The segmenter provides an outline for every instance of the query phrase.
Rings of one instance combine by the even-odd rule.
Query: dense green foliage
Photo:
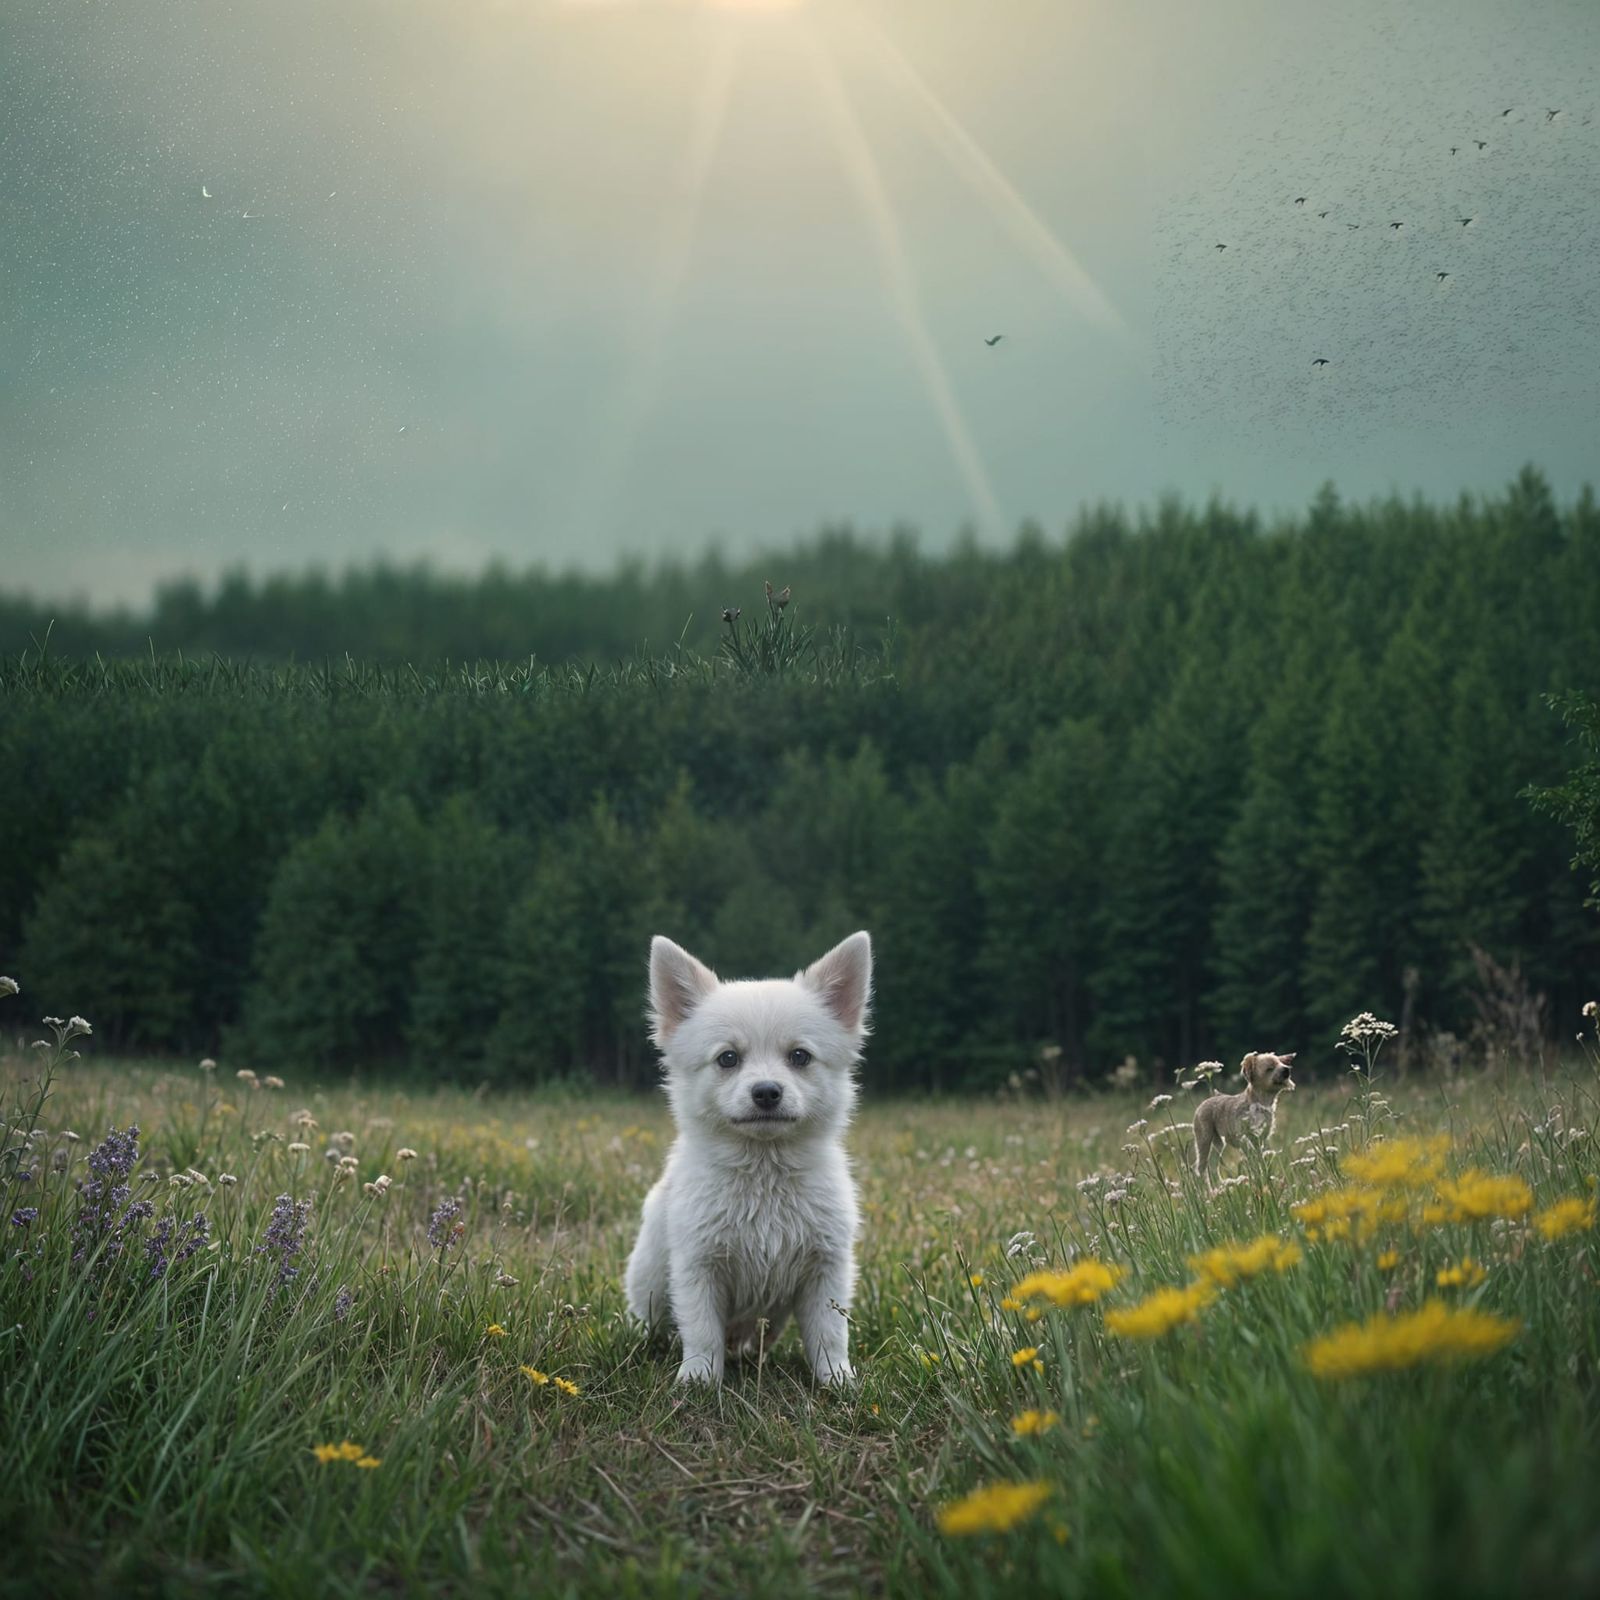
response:
[[[1570,826],[1576,837],[1577,847],[1573,862],[1574,869],[1590,875],[1590,904],[1600,909],[1600,701],[1576,693],[1562,698],[1557,703],[1584,758],[1565,783],[1549,788],[1532,790],[1531,797],[1539,808]]]
[[[1338,1024],[1363,1007],[1403,1017],[1410,1040],[1474,1027],[1475,946],[1549,996],[1548,1024],[1566,1031],[1600,954],[1563,818],[1528,805],[1525,788],[1568,784],[1566,735],[1546,696],[1600,687],[1600,511],[1590,493],[1562,508],[1532,471],[1495,501],[1344,507],[1327,491],[1300,524],[1268,528],[1224,508],[1165,505],[1144,524],[1097,512],[1059,545],[1028,535],[1009,551],[934,557],[831,539],[771,568],[798,596],[789,612],[768,612],[756,576],[716,566],[592,586],[593,606],[563,608],[576,579],[452,585],[418,575],[354,578],[318,612],[291,582],[195,605],[195,624],[160,641],[390,655],[409,640],[417,660],[510,646],[547,660],[679,632],[683,614],[743,604],[739,652],[639,654],[614,667],[254,668],[159,658],[87,665],[32,651],[0,662],[0,957],[48,1010],[85,1012],[114,1044],[350,1065],[400,1060],[513,1078],[589,1071],[605,1081],[643,1082],[651,1070],[639,1012],[648,935],[665,930],[729,974],[791,970],[858,925],[873,929],[879,953],[875,1078],[899,1086],[993,1082],[1059,1044],[1061,1072],[1097,1073],[1127,1053],[1172,1064],[1269,1045],[1327,1058]],[[796,624],[799,612],[834,626],[893,611],[896,633],[882,648]],[[391,608],[355,603],[346,633],[293,632],[387,586]],[[547,615],[593,631],[540,634]]]

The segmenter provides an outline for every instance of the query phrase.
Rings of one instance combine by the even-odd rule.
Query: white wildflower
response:
[[[1363,1012],[1345,1024],[1340,1035],[1341,1040],[1360,1044],[1372,1038],[1381,1042],[1395,1036],[1399,1030],[1391,1023],[1378,1019],[1370,1012]]]

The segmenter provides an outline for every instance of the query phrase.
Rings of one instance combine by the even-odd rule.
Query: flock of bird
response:
[[[1380,72],[1355,86],[1369,59],[1354,50],[1328,68],[1338,97],[1273,99],[1223,116],[1207,145],[1192,155],[1191,187],[1175,193],[1162,210],[1153,313],[1152,373],[1159,421],[1221,446],[1262,452],[1270,435],[1286,429],[1284,447],[1326,457],[1339,450],[1387,451],[1398,429],[1454,449],[1466,433],[1438,434],[1441,424],[1465,425],[1490,438],[1509,416],[1535,417],[1564,439],[1575,409],[1596,403],[1600,321],[1594,263],[1600,259],[1600,213],[1591,202],[1600,168],[1600,131],[1592,104],[1553,94],[1537,104],[1527,89],[1486,105],[1482,84],[1444,79],[1418,104],[1395,96],[1424,59],[1400,31]],[[1476,100],[1478,127],[1450,123]],[[1526,77],[1534,63],[1511,61],[1511,71]],[[1275,124],[1261,112],[1282,104]]]
[[[1544,125],[1549,126],[1567,113],[1559,106],[1544,109]],[[1405,218],[1392,218],[1383,225],[1392,234],[1403,234],[1406,226]],[[1441,288],[1452,281],[1455,274],[1439,268],[1434,275],[1434,281]],[[1365,227],[1376,227],[1380,224],[1345,221],[1344,226],[1349,234],[1357,234]],[[1456,221],[1462,230],[1477,225],[1477,216],[1457,216]],[[1325,355],[1315,355],[1310,366],[1333,366],[1333,360]],[[1490,148],[1490,140],[1473,138],[1472,142],[1480,155]],[[1292,204],[1299,209],[1310,204],[1310,195],[1294,195]],[[1517,114],[1517,106],[1507,106],[1501,113],[1501,122],[1507,122]],[[1333,209],[1317,212],[1318,222],[1333,218]],[[1448,148],[1452,156],[1461,154],[1462,146],[1451,144]],[[1223,254],[1230,245],[1220,242],[1213,249]],[[1588,127],[1594,118],[1583,117],[1581,124]]]
[[[1544,124],[1548,127],[1567,115],[1564,108],[1544,108]],[[1445,268],[1434,271],[1434,281],[1441,289],[1454,280],[1454,274]],[[1400,234],[1407,228],[1407,221],[1402,219],[1388,219],[1383,225],[1392,234]],[[1476,215],[1456,216],[1455,222],[1463,231],[1473,227],[1480,221]],[[1348,232],[1358,232],[1366,225],[1375,227],[1379,224],[1345,220],[1343,226]],[[1491,148],[1491,141],[1474,137],[1470,142],[1481,155]],[[1333,365],[1330,357],[1319,355],[1312,358],[1311,365],[1320,369]],[[1310,203],[1310,195],[1292,196],[1292,207],[1302,209]],[[1507,122],[1519,113],[1517,107],[1507,107],[1500,114],[1500,121]],[[985,345],[994,349],[1005,336],[997,333],[983,339]],[[1326,221],[1333,217],[1334,211],[1329,208],[1314,212],[1318,220]],[[1218,253],[1225,253],[1231,248],[1228,242],[1216,242],[1213,248]],[[1447,147],[1450,157],[1457,157],[1464,146],[1452,145]],[[1594,118],[1585,115],[1580,121],[1583,126],[1590,126]]]

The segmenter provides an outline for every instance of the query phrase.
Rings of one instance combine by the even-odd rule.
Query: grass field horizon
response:
[[[625,1313],[619,1280],[642,1198],[672,1134],[661,1096],[417,1085],[94,1057],[92,1035],[2,1062],[8,1250],[0,1275],[10,1493],[7,1593],[942,1594],[1590,1593],[1600,1581],[1590,1484],[1598,1435],[1594,1129],[1600,1106],[1595,1021],[1582,1018],[1582,1042],[1548,1071],[1509,1060],[1451,1078],[1322,1073],[1285,1098],[1272,1155],[1229,1162],[1213,1196],[1194,1179],[1187,1124],[1208,1074],[1046,1097],[1030,1087],[979,1097],[874,1098],[870,1049],[851,1143],[866,1217],[852,1325],[858,1382],[846,1393],[815,1392],[792,1332],[712,1394],[675,1389],[670,1351],[648,1347]],[[73,1047],[38,1108],[38,1074]]]

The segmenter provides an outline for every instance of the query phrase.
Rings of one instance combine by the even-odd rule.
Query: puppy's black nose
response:
[[[777,1109],[782,1099],[783,1091],[781,1084],[769,1081],[755,1084],[751,1089],[751,1097],[757,1108],[763,1112],[771,1112]]]

